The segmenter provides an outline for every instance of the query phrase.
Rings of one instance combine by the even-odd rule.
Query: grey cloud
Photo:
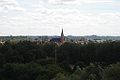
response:
[[[18,1],[12,0],[0,0],[0,8],[2,8],[4,10],[16,10],[20,11],[19,10],[21,11],[26,10],[21,7],[20,6],[17,2]]]
[[[55,6],[55,8],[51,7],[52,4],[49,3],[50,0],[48,1],[49,0],[22,0],[21,4],[22,3],[30,5],[28,6],[37,5],[33,7],[31,12],[28,12],[22,15],[21,16],[19,12],[18,14],[14,14],[18,16],[15,16],[11,18],[11,16],[7,17],[4,13],[5,16],[4,17],[0,17],[0,25],[1,27],[0,32],[7,34],[8,34],[11,32],[14,34],[18,35],[22,33],[23,34],[44,34],[47,32],[49,35],[52,32],[58,33],[55,31],[53,31],[59,29],[64,28],[68,31],[65,32],[69,34],[73,33],[77,35],[79,35],[92,34],[93,32],[96,34],[102,34],[106,33],[110,34],[110,32],[117,32],[120,30],[119,26],[120,20],[120,13],[110,13],[100,14],[102,13],[95,14],[93,13],[89,14],[85,13],[81,13],[79,10],[75,9],[67,8],[65,9],[64,7],[62,8],[58,6],[57,8],[56,8],[56,5],[52,5]],[[17,8],[16,11],[20,5],[14,0],[0,0],[0,4],[0,8],[4,6],[1,6],[2,5],[7,6],[7,8],[8,10],[12,8]],[[53,2],[53,3],[70,2],[79,1],[77,0],[52,0]],[[47,8],[43,5],[50,5],[46,7],[50,7],[52,8]],[[36,9],[38,9],[38,11],[36,12],[33,10]],[[9,14],[13,14],[11,12],[10,10]],[[42,2],[37,4],[37,2],[39,2],[42,1]],[[116,27],[116,29],[113,28]],[[79,0],[81,1],[83,0]],[[71,7],[73,7],[72,5]],[[51,28],[51,32],[50,30]],[[80,32],[82,33],[79,33]]]

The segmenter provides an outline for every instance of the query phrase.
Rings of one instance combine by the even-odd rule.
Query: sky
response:
[[[24,35],[60,35],[62,28],[64,29],[64,33],[66,36],[69,35],[79,36],[90,35],[109,36],[120,36],[120,0],[0,0],[0,35],[11,35],[15,36]]]

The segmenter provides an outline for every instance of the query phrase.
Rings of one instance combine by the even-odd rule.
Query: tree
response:
[[[110,68],[109,66],[106,70],[105,68],[104,74],[103,78],[104,76],[104,80],[120,80],[120,63],[115,64],[110,65]]]

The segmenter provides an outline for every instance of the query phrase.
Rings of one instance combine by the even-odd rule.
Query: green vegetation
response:
[[[112,42],[108,41],[101,43],[97,43],[91,42],[87,44],[66,43],[65,43],[61,45],[58,45],[54,43],[42,43],[26,41],[21,41],[16,43],[7,41],[4,45],[0,45],[0,80],[120,80],[120,54],[120,41],[116,41]]]

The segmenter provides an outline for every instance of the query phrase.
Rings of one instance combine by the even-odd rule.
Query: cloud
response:
[[[110,3],[114,1],[112,0],[48,0],[48,3],[53,4],[77,4],[90,3]]]
[[[112,0],[84,0],[85,3],[112,3],[114,1]]]
[[[25,11],[25,9],[21,7],[20,6],[17,2],[18,1],[12,0],[0,0],[0,9],[8,11],[9,10],[24,11]]]
[[[119,35],[120,27],[119,29],[120,17],[120,13],[98,13],[94,14],[92,13],[88,13],[74,12],[69,13],[69,11],[60,10],[62,11],[57,10],[59,11],[53,11],[53,13],[49,14],[50,15],[46,14],[37,13],[39,14],[33,13],[25,14],[21,16],[17,17],[10,17],[12,18],[5,17],[1,17],[1,26],[3,26],[5,27],[1,29],[4,31],[1,31],[1,32],[5,31],[5,33],[9,34],[10,33],[18,35],[21,34],[27,34],[40,35],[38,34],[45,35],[51,35],[56,34],[54,35],[59,35],[59,30],[61,30],[61,28],[64,28],[67,35],[69,34],[76,35],[90,35],[94,34],[101,35],[101,34],[106,35]],[[9,31],[6,31],[4,30],[7,29],[8,27]],[[8,24],[5,24],[6,23]]]
[[[103,35],[119,35],[120,27],[119,29],[120,17],[120,12],[115,13],[113,12],[103,12],[93,13],[97,11],[86,13],[84,13],[80,10],[75,7],[74,8],[75,4],[85,4],[104,3],[108,3],[112,4],[111,0],[69,0],[27,0],[21,0],[21,3],[16,2],[18,1],[12,0],[0,0],[0,7],[1,13],[3,10],[7,10],[9,13],[10,14],[15,16],[6,16],[9,14],[4,14],[0,13],[0,24],[1,28],[0,31],[1,33],[9,35],[10,34],[18,35],[22,34],[27,35],[25,34],[42,35],[59,35],[61,28],[64,28],[67,35],[88,35],[92,34]],[[17,14],[13,13],[13,11],[24,9],[27,11],[25,12],[20,14],[20,12],[16,13]],[[83,7],[83,5],[81,6],[76,6],[79,7]],[[22,4],[22,8],[21,6]],[[7,5],[7,9],[6,7]],[[57,5],[58,4],[60,5]]]

